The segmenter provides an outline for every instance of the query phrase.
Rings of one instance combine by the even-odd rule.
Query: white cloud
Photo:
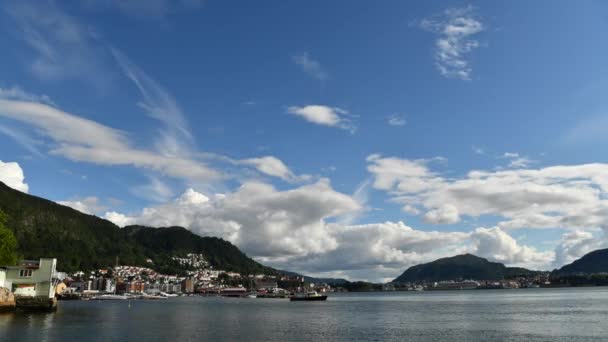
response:
[[[431,32],[438,34],[439,36],[435,43],[434,57],[436,66],[439,71],[444,77],[465,80],[471,80],[472,67],[466,57],[470,52],[479,47],[479,42],[471,37],[484,30],[484,26],[474,15],[472,6],[462,8],[452,8],[445,10],[442,14],[425,19],[421,21],[420,27]]]
[[[387,121],[390,126],[405,126],[407,122],[405,116],[399,115],[392,115],[387,118]]]
[[[550,263],[554,260],[555,253],[552,251],[540,252],[530,246],[521,245],[512,237],[498,227],[491,228],[478,228],[473,231],[470,238],[474,246],[473,253],[486,257],[493,261],[499,262],[513,266],[524,267],[534,269],[546,269]]]
[[[429,223],[438,224],[453,224],[459,222],[460,218],[458,208],[453,205],[448,204],[435,209],[429,210],[424,216],[424,220]]]
[[[308,74],[312,77],[317,79],[321,81],[326,80],[328,77],[327,73],[322,68],[320,63],[309,56],[308,52],[304,52],[304,53],[296,55],[292,57],[293,62],[301,68],[304,72]]]
[[[478,217],[485,215],[502,218],[497,225],[504,229],[537,228],[593,229],[608,225],[608,164],[589,164],[566,166],[556,166],[537,169],[521,169],[493,171],[470,171],[466,176],[458,178],[447,178],[429,169],[427,160],[410,160],[373,155],[368,158],[368,170],[374,177],[374,188],[389,192],[395,201],[409,207],[421,207],[426,209],[425,220],[436,223],[455,223],[461,216]]]
[[[348,196],[334,191],[327,180],[323,179],[316,183],[285,191],[279,191],[267,184],[256,182],[245,183],[235,192],[223,195],[207,196],[190,190],[174,202],[144,209],[141,213],[127,217],[113,213],[106,216],[118,223],[135,223],[156,226],[182,225],[199,234],[222,237],[236,244],[251,255],[269,260],[327,252],[336,247],[335,239],[331,235],[326,220],[360,209],[358,203]]]
[[[104,218],[108,220],[121,227],[123,227],[134,224],[135,223],[135,219],[131,217],[125,215],[114,211],[110,211],[105,213]]]
[[[348,118],[349,112],[343,109],[336,107],[330,107],[322,105],[308,105],[302,107],[292,106],[287,109],[288,113],[301,117],[307,121],[315,124],[340,128],[351,131],[352,134],[356,129],[356,127],[352,121]]]
[[[23,170],[17,162],[4,162],[0,160],[0,182],[4,183],[8,186],[17,190],[27,193],[29,189],[29,185],[25,183],[25,178]]]
[[[57,203],[63,205],[68,206],[83,213],[93,215],[101,212],[107,209],[106,205],[102,205],[97,197],[91,196],[92,197],[78,198],[70,200],[61,201],[57,201]]]
[[[537,162],[537,161],[531,159],[526,156],[523,156],[518,153],[512,152],[506,152],[499,158],[508,159],[509,159],[509,164],[507,165],[509,168],[513,168],[520,169],[525,168]]]
[[[556,249],[556,254],[553,266],[558,267],[570,263],[588,253],[597,249],[608,248],[608,237],[607,230],[608,228],[604,227],[605,228],[594,231],[572,231],[563,235]]]
[[[191,189],[172,202],[143,209],[140,213],[129,215],[113,212],[106,213],[105,217],[120,225],[139,224],[154,226],[181,225],[198,234],[221,237],[234,243],[249,255],[264,263],[280,268],[321,275],[339,274],[351,279],[382,280],[395,277],[412,265],[466,252],[476,253],[492,260],[523,266],[547,266],[552,260],[553,252],[539,252],[531,247],[521,245],[499,228],[479,228],[470,232],[446,232],[417,230],[400,222],[390,222],[356,225],[331,221],[348,214],[361,210],[361,204],[355,198],[334,191],[326,180],[321,180],[317,183],[299,187],[293,190],[279,191],[267,184],[255,182],[246,183],[234,192],[221,195],[207,196]]]
[[[131,165],[139,168],[154,170],[166,175],[178,178],[206,180],[219,178],[219,174],[197,160],[179,157],[166,156],[147,150],[135,148],[127,138],[125,133],[93,121],[70,114],[44,104],[0,99],[0,117],[4,117],[24,123],[36,128],[38,133],[52,140],[53,144],[51,153],[64,156],[75,161],[84,161],[104,165]]]
[[[53,106],[55,106],[54,102],[50,98],[49,96],[45,95],[37,95],[29,93],[17,86],[14,86],[10,88],[0,88],[0,99],[17,100],[32,102],[44,103]]]
[[[242,160],[235,162],[242,165],[247,165],[255,167],[258,171],[264,174],[282,179],[286,181],[296,181],[302,178],[297,176],[279,159],[275,157],[271,156],[263,156],[265,157],[251,158]]]
[[[512,168],[525,168],[529,166],[530,164],[534,163],[534,161],[526,157],[521,157],[513,159],[509,163],[509,167]]]

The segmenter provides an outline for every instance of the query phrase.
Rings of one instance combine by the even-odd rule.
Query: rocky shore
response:
[[[12,292],[6,288],[0,287],[0,312],[3,312],[14,311],[16,307],[16,301],[14,296]]]

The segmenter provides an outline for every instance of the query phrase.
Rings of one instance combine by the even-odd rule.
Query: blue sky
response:
[[[608,5],[601,1],[476,2],[330,1],[250,1],[88,0],[78,5],[65,1],[6,1],[0,9],[0,147],[0,179],[14,187],[112,220],[118,224],[182,225],[202,235],[216,235],[230,240],[256,259],[274,266],[315,274],[374,280],[392,279],[410,265],[457,253],[472,252],[506,264],[551,269],[608,243],[603,231],[608,221],[608,167],[605,163],[606,102]]]

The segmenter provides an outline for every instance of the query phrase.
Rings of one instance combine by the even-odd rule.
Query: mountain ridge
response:
[[[266,273],[277,274],[276,270],[261,264],[250,258],[229,242],[219,238],[199,236],[182,227],[156,228],[140,226],[121,228],[109,221],[93,215],[82,213],[74,209],[40,197],[24,193],[11,188],[0,181],[0,208],[8,217],[7,225],[13,232],[18,242],[18,252],[21,257],[28,259],[37,259],[43,257],[58,257],[58,269],[69,272],[104,268],[115,264],[117,257],[121,264],[151,266],[146,260],[151,259],[155,265],[172,265],[170,259],[173,254],[186,253],[202,253],[214,268],[246,274]]]
[[[589,252],[578,259],[569,264],[565,265],[558,269],[552,272],[552,276],[558,277],[581,274],[589,274],[608,273],[608,248],[604,249],[600,249]]]
[[[483,258],[468,253],[449,257],[441,258],[434,261],[413,266],[404,271],[401,275],[394,279],[393,282],[398,283],[428,281],[444,281],[461,279],[480,280],[496,280],[523,275],[528,275],[538,272],[516,267],[508,267],[501,263],[488,261],[487,259]]]

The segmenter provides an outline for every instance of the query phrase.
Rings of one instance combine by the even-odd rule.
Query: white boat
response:
[[[160,296],[166,297],[170,298],[168,297],[178,297],[178,295],[176,294],[172,294],[164,292],[160,292]]]
[[[139,297],[140,299],[149,300],[165,300],[168,298],[161,295],[149,295],[145,294]]]
[[[128,298],[127,296],[121,295],[109,294],[105,294],[103,295],[95,296],[90,299],[95,300],[127,300]]]

